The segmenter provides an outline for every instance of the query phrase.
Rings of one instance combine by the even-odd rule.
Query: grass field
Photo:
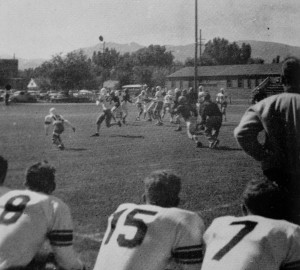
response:
[[[214,217],[221,215],[234,214],[239,214],[239,198],[246,182],[260,173],[259,165],[246,155],[238,146],[233,137],[233,130],[238,123],[247,105],[235,104],[228,107],[228,121],[224,123],[219,136],[220,144],[218,149],[212,150],[207,147],[207,142],[204,137],[199,138],[205,144],[204,148],[195,148],[194,143],[187,138],[185,129],[181,132],[174,132],[175,127],[166,120],[164,126],[157,126],[145,121],[135,122],[136,107],[131,106],[127,125],[120,127],[115,126],[107,129],[104,125],[99,138],[90,138],[91,134],[95,132],[95,123],[98,113],[98,108],[93,104],[59,104],[55,105],[59,113],[71,121],[76,128],[76,134],[67,128],[62,137],[66,147],[66,151],[59,151],[51,144],[51,135],[45,136],[43,127],[45,116],[52,104],[15,104],[7,107],[0,104],[0,154],[9,160],[9,170],[6,181],[7,185],[14,188],[23,188],[24,172],[27,167],[37,161],[46,159],[57,168],[57,189],[54,194],[69,204],[73,216],[76,234],[75,241],[75,247],[84,262],[91,267],[94,263],[99,247],[99,239],[106,226],[107,218],[121,202],[141,202],[141,195],[143,191],[142,179],[153,170],[162,169],[171,169],[181,175],[183,180],[182,199],[180,207],[191,210],[199,211],[208,226]]]

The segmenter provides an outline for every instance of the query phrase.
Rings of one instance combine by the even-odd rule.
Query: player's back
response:
[[[108,228],[105,234],[98,256],[94,270],[106,269],[123,270],[163,270],[171,262],[176,258],[178,262],[194,264],[199,268],[202,254],[201,245],[204,225],[200,217],[195,213],[175,208],[166,208],[150,205],[122,204],[117,210],[109,219]]]
[[[50,218],[47,212],[49,201],[47,196],[26,190],[10,190],[2,187],[0,190],[0,247],[0,269],[5,269],[12,266],[24,266],[28,264],[37,252],[43,243],[47,234],[47,232],[49,221],[46,217]]]
[[[215,219],[212,224],[205,233],[204,238],[206,250],[202,267],[202,270],[222,270],[226,269],[235,270],[260,270],[299,269],[300,265],[300,227],[282,220],[274,220],[258,216],[251,215],[243,217],[236,217],[228,216]]]

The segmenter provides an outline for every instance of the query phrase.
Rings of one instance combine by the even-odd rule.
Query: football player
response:
[[[220,129],[222,125],[222,114],[217,104],[211,101],[211,97],[209,93],[205,93],[202,97],[204,101],[201,105],[201,121],[199,125],[203,127],[204,127],[204,132],[207,139],[209,143],[209,149],[213,149],[217,147],[219,143],[218,137]]]
[[[285,215],[284,210],[285,192],[271,181],[255,179],[249,182],[243,194],[243,207],[244,217],[225,216],[215,219],[205,233],[204,238],[206,249],[203,263],[202,270],[219,270],[223,269],[238,270],[277,270],[281,269],[300,270],[300,227],[283,219]]]
[[[28,190],[11,190],[3,186],[4,179],[7,171],[7,161],[0,157],[0,230],[0,269],[35,269],[36,261],[35,257],[41,248],[45,240],[49,240],[58,266],[64,269],[68,270],[85,269],[82,263],[77,257],[73,249],[73,227],[69,207],[57,198]],[[26,182],[34,183],[37,185],[45,185],[49,184],[49,189],[55,188],[54,183],[54,169],[47,164],[41,163],[32,166],[27,170],[26,177]]]
[[[45,132],[46,136],[48,135],[48,131],[51,124],[53,125],[53,130],[52,141],[60,150],[64,150],[64,144],[63,144],[61,139],[61,135],[64,131],[64,128],[65,124],[70,127],[72,128],[73,132],[75,132],[75,128],[68,120],[63,118],[63,116],[58,114],[55,108],[50,108],[49,113],[45,118]]]
[[[124,124],[126,124],[126,118],[128,115],[128,109],[127,104],[129,103],[127,102],[132,103],[130,96],[129,91],[128,89],[125,89],[121,98],[121,103],[122,115],[123,113],[122,118],[123,125]]]
[[[102,122],[105,120],[106,124],[106,125],[108,128],[114,125],[119,125],[117,126],[121,127],[121,122],[119,121],[116,123],[111,123],[111,119],[114,117],[112,112],[112,108],[117,105],[114,103],[112,103],[112,99],[110,95],[108,94],[106,89],[104,88],[103,87],[100,91],[100,95],[98,99],[96,101],[96,105],[101,105],[102,109],[102,113],[99,116],[96,123],[96,133],[90,136],[93,137],[99,137],[99,133]]]
[[[172,111],[174,104],[174,99],[172,90],[168,90],[167,94],[164,97],[163,110],[161,118],[162,117],[163,119],[167,111],[169,112],[170,116],[170,122],[174,121],[173,120],[172,115]]]
[[[155,171],[144,180],[145,190],[143,197],[145,204],[139,205],[131,203],[121,204],[115,212],[110,216],[106,233],[103,239],[94,270],[104,269],[125,270],[164,270],[170,262],[182,268],[180,269],[200,269],[202,258],[202,237],[204,230],[204,223],[197,213],[177,208],[180,200],[179,195],[181,187],[181,179],[172,173],[167,171]]]
[[[227,101],[227,96],[224,89],[222,88],[221,88],[219,93],[216,96],[216,103],[220,105],[220,109],[224,119],[224,121],[227,121],[226,116],[226,111],[228,102]]]
[[[191,107],[187,103],[186,97],[184,96],[180,96],[178,100],[178,104],[175,110],[174,111],[179,117],[183,118],[186,124],[188,138],[192,140],[196,143],[196,147],[202,147],[202,143],[198,140],[198,135],[202,134],[201,132],[197,130],[198,126],[197,121],[197,116],[193,115]]]
[[[141,116],[144,111],[145,113],[146,108],[145,107],[147,106],[145,106],[146,94],[145,90],[142,90],[140,94],[135,98],[136,100],[136,102],[135,103],[138,109],[138,116],[136,118],[137,121],[139,121]]]

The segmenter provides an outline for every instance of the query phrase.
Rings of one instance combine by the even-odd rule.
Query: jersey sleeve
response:
[[[73,248],[73,225],[70,211],[67,205],[60,201],[53,201],[52,203],[53,209],[54,207],[53,223],[48,234],[48,238],[52,247],[53,251],[55,255],[55,258],[59,266],[67,270],[74,269],[83,269],[83,265],[77,257]]]
[[[181,269],[200,269],[200,265],[203,259],[202,244],[202,239],[204,231],[204,224],[201,218],[195,213],[190,213],[184,216],[184,217],[178,225],[177,228],[175,243],[174,247],[172,251],[172,255],[176,263],[181,265]]]
[[[260,161],[264,158],[264,153],[263,146],[259,143],[258,139],[258,135],[263,129],[263,127],[259,116],[254,107],[252,106],[246,111],[239,124],[234,131],[234,135],[236,139],[245,152],[256,160]]]
[[[294,232],[290,237],[289,242],[290,240],[290,246],[288,255],[285,262],[283,264],[281,268],[283,270],[299,270],[300,268],[300,227],[297,227]]]
[[[45,123],[44,121],[45,125],[50,125],[52,122],[52,117],[49,115],[48,114],[45,118]]]

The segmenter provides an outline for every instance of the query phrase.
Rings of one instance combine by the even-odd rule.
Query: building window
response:
[[[248,79],[247,81],[247,85],[250,90],[251,87],[251,79]]]
[[[238,78],[238,88],[242,88],[243,86],[243,80],[240,78]]]
[[[183,82],[184,81],[180,80],[180,89],[184,88],[183,87]]]
[[[228,88],[232,87],[232,83],[231,79],[227,79],[227,86]]]
[[[176,86],[176,82],[177,81],[173,80],[171,82],[171,88],[175,88]]]

